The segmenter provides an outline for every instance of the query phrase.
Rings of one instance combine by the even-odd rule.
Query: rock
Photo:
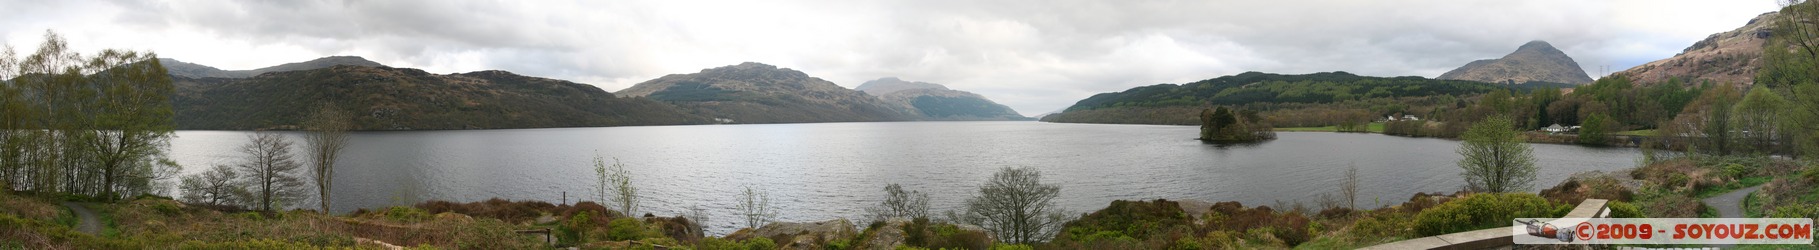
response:
[[[865,249],[895,249],[899,246],[904,245],[907,238],[906,232],[901,229],[912,221],[900,218],[891,218],[878,228],[874,230],[872,235],[868,238],[862,241]]]
[[[643,219],[647,224],[656,225],[665,236],[684,242],[694,242],[698,241],[704,237],[703,230],[700,225],[684,217],[679,216],[673,217],[662,217],[648,216]]]
[[[845,219],[835,219],[826,221],[806,223],[790,222],[774,222],[763,226],[757,229],[742,229],[726,236],[725,239],[736,241],[741,241],[758,237],[765,237],[777,242],[780,249],[824,249],[826,244],[837,240],[851,238],[857,235],[851,222]]]

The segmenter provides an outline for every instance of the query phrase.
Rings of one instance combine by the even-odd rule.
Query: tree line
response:
[[[173,130],[170,98],[173,84],[154,53],[111,49],[92,54],[77,53],[58,33],[47,32],[40,47],[32,53],[20,56],[9,46],[0,51],[0,98],[0,185],[15,191],[44,194],[69,194],[109,200],[163,191],[159,183],[176,174],[180,168],[164,155]]]

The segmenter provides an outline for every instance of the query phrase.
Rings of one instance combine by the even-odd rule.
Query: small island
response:
[[[1201,126],[1199,140],[1211,143],[1234,143],[1255,142],[1274,139],[1275,135],[1270,125],[1263,124],[1255,111],[1235,111],[1222,106],[1215,108],[1203,109],[1200,115]]]

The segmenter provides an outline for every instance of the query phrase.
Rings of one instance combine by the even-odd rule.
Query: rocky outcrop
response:
[[[857,235],[853,223],[845,219],[836,219],[827,221],[803,223],[793,222],[774,222],[755,229],[748,228],[739,230],[723,238],[734,241],[742,241],[758,237],[764,237],[772,239],[782,249],[825,249],[827,244],[838,240],[851,238]]]
[[[670,217],[658,217],[647,214],[647,216],[643,218],[646,223],[657,228],[667,237],[671,238],[684,242],[697,242],[704,237],[704,231],[700,225],[682,216]]]
[[[1537,40],[1523,45],[1513,52],[1501,58],[1474,61],[1441,75],[1436,79],[1451,80],[1466,80],[1493,83],[1503,83],[1516,84],[1532,82],[1545,82],[1575,84],[1589,84],[1592,80],[1577,63],[1563,52],[1555,48],[1546,42]]]
[[[903,228],[911,223],[911,221],[903,218],[893,218],[884,222],[884,224],[876,229],[862,242],[865,249],[884,250],[891,249],[895,249],[905,244],[908,237]]]
[[[1773,23],[1779,15],[1775,11],[1759,15],[1738,29],[1713,34],[1694,44],[1672,57],[1651,62],[1611,74],[1615,76],[1626,76],[1636,83],[1647,85],[1668,82],[1670,78],[1680,78],[1683,84],[1691,85],[1709,81],[1714,83],[1732,85],[1748,85],[1752,83],[1762,65],[1762,53],[1767,41],[1772,35]]]

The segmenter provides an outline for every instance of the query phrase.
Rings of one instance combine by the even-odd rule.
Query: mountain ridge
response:
[[[860,91],[848,89],[800,71],[753,62],[705,69],[692,74],[673,74],[636,84],[615,93],[630,97],[646,97],[679,106],[701,116],[710,117],[728,123],[774,123],[906,121],[917,118],[913,113]]]
[[[1572,58],[1545,41],[1535,40],[1519,46],[1517,50],[1497,59],[1476,60],[1434,78],[1445,80],[1466,80],[1493,83],[1508,83],[1547,82],[1573,84],[1577,85],[1589,83],[1593,81]]]
[[[1739,28],[1728,31],[1715,33],[1689,46],[1679,53],[1671,57],[1657,60],[1612,73],[1611,76],[1625,76],[1640,84],[1651,84],[1668,82],[1671,78],[1681,78],[1684,84],[1691,85],[1708,81],[1721,84],[1740,85],[1753,84],[1758,71],[1762,66],[1762,54],[1768,39],[1772,37],[1773,24],[1778,12],[1766,12],[1752,19]]]
[[[895,77],[887,77],[865,82],[854,89],[877,97],[889,103],[897,105],[901,108],[911,110],[926,120],[1033,120],[1033,118],[1025,117],[1007,106],[995,102],[981,95],[965,91],[950,89],[944,85],[924,82],[905,81]]]
[[[418,130],[481,129],[703,124],[711,121],[663,103],[643,98],[621,98],[591,85],[552,79],[524,76],[502,71],[481,71],[442,75],[432,74],[418,69],[345,65],[336,65],[317,69],[269,72],[248,78],[196,78],[173,76],[177,88],[172,98],[177,129],[218,129],[233,130],[294,129],[320,103],[333,103],[354,115],[355,130]]]
[[[186,62],[171,58],[158,58],[159,62],[164,65],[168,73],[174,76],[181,76],[191,78],[247,78],[259,75],[264,73],[289,71],[317,69],[340,65],[348,65],[376,67],[385,65],[356,56],[328,56],[307,61],[288,63],[272,66],[249,70],[223,70],[210,66]]]

